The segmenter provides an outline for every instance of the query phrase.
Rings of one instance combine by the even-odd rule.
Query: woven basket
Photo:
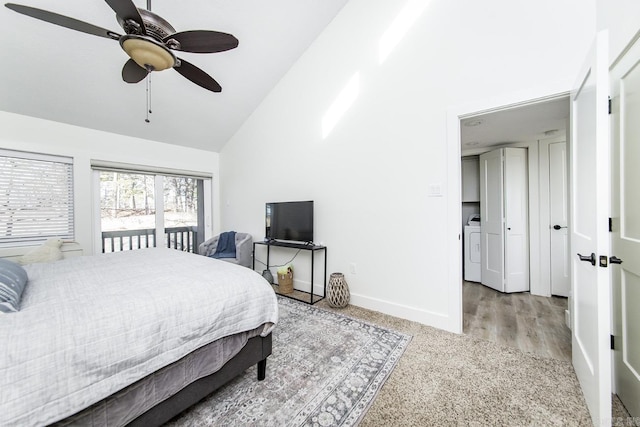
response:
[[[286,274],[277,273],[278,279],[279,292],[281,293],[288,294],[293,292],[293,271],[289,270]]]
[[[350,298],[350,292],[346,281],[342,273],[332,273],[327,287],[327,299],[329,306],[337,308],[342,308],[348,305]]]

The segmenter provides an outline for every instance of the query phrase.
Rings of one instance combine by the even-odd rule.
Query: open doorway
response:
[[[569,275],[567,227],[566,132],[569,114],[569,99],[567,94],[552,98],[468,115],[460,120],[461,157],[463,262],[463,333],[557,359],[571,361],[571,337],[566,322]],[[509,153],[517,153],[519,161],[507,167]],[[507,220],[506,211],[518,211],[519,220]],[[491,196],[504,191],[497,203]],[[491,180],[498,190],[485,188]],[[521,226],[518,235],[514,234],[517,222]],[[493,226],[497,231],[490,235],[487,230]],[[491,198],[494,207],[488,208]]]

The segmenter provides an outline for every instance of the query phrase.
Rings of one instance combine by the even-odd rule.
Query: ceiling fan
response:
[[[233,35],[221,32],[206,30],[194,30],[178,32],[163,18],[151,12],[150,0],[147,0],[147,9],[137,8],[131,0],[105,0],[115,13],[118,22],[124,31],[124,35],[69,17],[52,12],[27,6],[10,3],[5,4],[6,7],[19,13],[57,25],[89,34],[119,41],[120,45],[130,58],[125,64],[122,70],[122,79],[128,83],[139,83],[151,72],[173,68],[183,76],[197,85],[214,92],[221,92],[221,86],[207,73],[183,59],[176,57],[173,51],[200,53],[213,53],[226,51],[238,47],[238,41]]]

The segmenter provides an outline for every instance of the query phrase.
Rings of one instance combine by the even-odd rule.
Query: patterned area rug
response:
[[[174,426],[355,426],[367,410],[412,338],[408,335],[278,296],[280,321],[273,333],[273,354],[268,358],[266,379],[259,383],[256,378],[255,366],[168,425]]]

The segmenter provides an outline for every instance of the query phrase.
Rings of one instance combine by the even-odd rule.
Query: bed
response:
[[[271,332],[277,322],[278,310],[275,294],[267,282],[258,274],[246,268],[206,257],[163,248],[151,248],[132,251],[72,258],[53,263],[25,265],[29,279],[22,297],[20,311],[0,316],[0,425],[160,425],[253,365],[258,365],[258,378],[264,378],[267,357],[271,352]]]

